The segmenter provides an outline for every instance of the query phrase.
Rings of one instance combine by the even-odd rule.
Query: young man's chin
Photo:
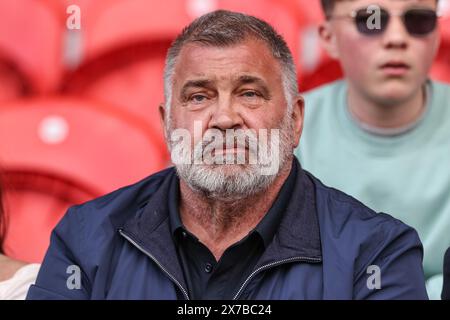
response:
[[[375,97],[375,100],[379,102],[380,104],[385,105],[394,104],[392,105],[404,103],[411,99],[418,90],[420,90],[421,85],[417,85],[417,89],[410,83],[401,79],[389,79],[378,85],[376,91],[372,93]]]

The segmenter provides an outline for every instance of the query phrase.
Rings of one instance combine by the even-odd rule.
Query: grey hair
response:
[[[169,117],[172,96],[173,76],[176,63],[179,55],[183,46],[189,43],[198,43],[207,46],[215,46],[224,47],[239,44],[250,38],[257,39],[265,43],[272,52],[273,55],[280,63],[282,71],[282,82],[285,96],[288,106],[288,111],[292,109],[294,100],[298,94],[297,71],[291,53],[283,37],[276,32],[273,27],[264,21],[252,16],[240,13],[222,10],[218,10],[199,17],[186,27],[174,41],[169,49],[167,54],[164,72],[164,89],[166,116]]]

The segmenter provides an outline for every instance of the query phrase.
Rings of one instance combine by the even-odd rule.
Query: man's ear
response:
[[[165,109],[164,103],[161,103],[159,106],[160,122],[162,130],[163,128],[164,136],[166,133],[166,129],[168,129],[164,126],[166,126],[165,117],[166,110]],[[167,140],[167,137],[166,138]]]
[[[304,107],[305,105],[304,100],[302,96],[298,95],[296,98],[294,102],[292,114],[294,125],[294,138],[295,136],[294,142],[295,140],[294,148],[298,146],[301,135],[303,130],[304,114]]]
[[[323,47],[329,55],[331,57],[334,59],[338,59],[339,57],[338,50],[336,42],[336,37],[331,25],[330,21],[325,21],[319,25],[319,36],[321,43]]]

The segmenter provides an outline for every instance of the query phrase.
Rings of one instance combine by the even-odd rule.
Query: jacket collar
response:
[[[272,242],[267,248],[256,267],[292,258],[298,258],[313,259],[317,261],[322,259],[319,225],[316,209],[314,185],[311,179],[301,167],[296,158],[294,158],[293,170],[297,170],[296,180],[292,192],[292,196]],[[159,188],[151,197],[141,212],[128,220],[121,231],[130,238],[163,266],[165,270],[178,280],[185,289],[186,285],[171,232],[168,205],[168,194],[172,184],[177,177],[176,171],[173,167],[168,172]]]
[[[302,169],[300,164],[295,157],[294,162],[293,169],[297,170],[297,175],[296,182],[293,187],[291,200],[287,206],[285,214],[281,221],[277,231],[271,244],[266,250],[258,264],[260,266],[274,262],[292,258],[301,258],[305,260],[311,259],[316,261],[322,261],[321,241],[320,234],[316,203],[315,189],[313,181],[307,173]]]

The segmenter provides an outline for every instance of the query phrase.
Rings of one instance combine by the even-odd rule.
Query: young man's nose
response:
[[[405,26],[401,17],[397,16],[391,16],[391,17],[384,33],[383,34],[383,44],[385,48],[407,49],[408,45],[409,38],[410,36]]]
[[[208,127],[217,129],[221,130],[232,129],[238,129],[243,127],[244,122],[238,110],[238,106],[234,103],[231,98],[227,97],[225,98],[220,98],[216,106],[214,107]]]

